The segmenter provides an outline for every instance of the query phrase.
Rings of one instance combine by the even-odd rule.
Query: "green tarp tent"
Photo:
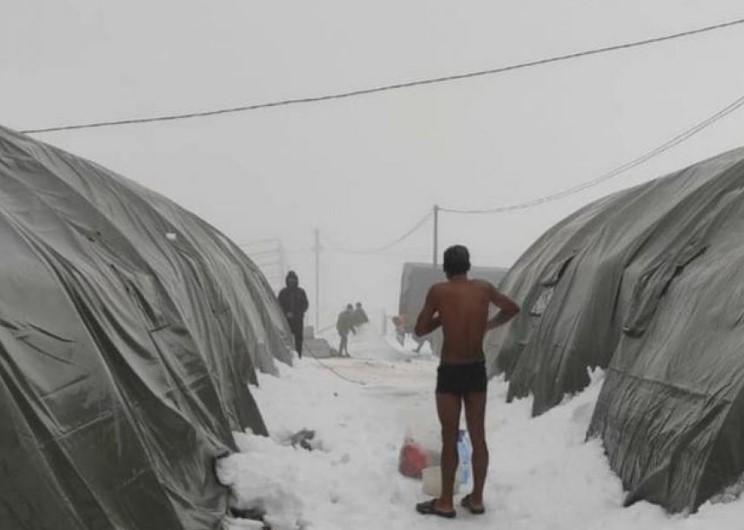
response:
[[[122,529],[133,530],[190,530],[218,528],[226,510],[227,491],[215,481],[214,458],[235,449],[231,431],[249,428],[260,434],[267,429],[246,383],[256,381],[255,369],[275,371],[274,357],[290,362],[289,334],[275,299],[262,275],[239,248],[207,223],[161,196],[95,164],[0,127],[0,437],[0,528],[44,530]]]
[[[522,305],[523,311],[513,322],[487,336],[487,355],[490,374],[504,372],[510,382],[508,399],[534,394],[533,414],[539,414],[560,403],[565,394],[580,391],[589,383],[588,368],[601,367],[607,372],[588,434],[602,438],[612,468],[619,474],[628,493],[627,502],[645,499],[661,504],[671,511],[693,509],[740,476],[744,468],[744,315],[744,149],[737,149],[651,182],[609,196],[588,205],[551,228],[519,258],[502,283],[502,289]]]

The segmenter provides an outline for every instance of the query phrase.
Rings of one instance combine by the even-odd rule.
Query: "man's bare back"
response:
[[[430,333],[441,325],[443,330],[444,340],[441,355],[441,361],[449,364],[466,363],[483,359],[482,344],[486,331],[507,321],[519,311],[519,307],[487,281],[472,279],[468,279],[466,275],[459,275],[431,287],[427,295],[425,304],[416,323],[415,333],[420,336]],[[492,320],[488,320],[489,308],[491,302],[501,310]]]

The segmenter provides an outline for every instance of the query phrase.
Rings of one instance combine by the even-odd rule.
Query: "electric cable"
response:
[[[443,212],[462,214],[489,214],[526,209],[564,198],[584,190],[598,185],[616,177],[638,166],[676,146],[702,131],[711,125],[735,111],[744,106],[744,96],[741,96],[717,112],[655,148],[595,178],[554,193],[522,202],[498,207],[474,209],[464,209],[444,207],[438,208]]]
[[[412,235],[422,227],[432,216],[432,212],[427,212],[424,216],[417,221],[411,228],[400,236],[385,245],[368,249],[351,249],[330,245],[326,245],[328,250],[352,254],[380,254],[400,243]]]
[[[26,134],[35,134],[75,130],[181,120],[252,111],[262,109],[348,98],[427,85],[437,84],[497,74],[621,50],[643,46],[727,28],[743,24],[744,18],[734,20],[666,35],[560,55],[499,67],[483,70],[385,85],[369,88],[318,96],[295,98],[263,103],[187,113],[104,121],[20,130]]]

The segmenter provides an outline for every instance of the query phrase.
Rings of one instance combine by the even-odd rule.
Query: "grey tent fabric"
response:
[[[271,353],[289,361],[288,332],[266,283],[250,260],[221,233],[172,202],[102,167],[9,130],[0,127],[0,465],[0,528],[35,529],[138,529],[195,530],[218,528],[226,510],[227,491],[215,480],[214,459],[235,449],[231,431],[248,428],[266,435],[266,427],[246,382],[256,382],[255,369],[274,370]]]
[[[184,236],[194,248],[198,247],[209,274],[217,282],[225,307],[237,317],[237,322],[245,323],[246,329],[241,331],[247,340],[248,352],[261,372],[277,374],[272,358],[276,357],[287,364],[291,364],[291,337],[287,328],[287,324],[270,286],[255,264],[247,259],[238,246],[201,219],[154,192],[130,182],[130,187],[135,188],[135,193],[173,226],[181,227]],[[225,260],[224,255],[233,258]]]
[[[406,332],[412,333],[417,317],[423,306],[429,287],[438,282],[445,281],[446,277],[441,266],[434,267],[433,264],[409,262],[404,264],[401,277],[401,284],[399,300],[399,316],[402,316]],[[469,274],[470,277],[489,281],[495,285],[499,284],[507,272],[507,268],[491,267],[472,267]],[[434,351],[437,355],[442,342],[441,331],[437,330],[428,337],[431,341]]]
[[[511,324],[491,333],[486,340],[490,374],[504,372],[510,383],[508,398],[534,394],[533,414],[539,414],[559,403],[565,394],[581,390],[589,383],[588,368],[606,368],[606,375],[587,436],[601,436],[612,468],[618,473],[628,493],[626,503],[646,498],[674,512],[695,508],[744,472],[744,336],[742,296],[744,285],[744,149],[736,149],[651,182],[609,196],[583,208],[547,231],[517,262],[502,283],[502,289],[520,303],[524,310]]]

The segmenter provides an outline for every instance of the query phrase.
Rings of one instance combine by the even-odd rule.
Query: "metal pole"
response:
[[[319,229],[315,228],[315,243],[314,247],[315,255],[315,333],[319,332],[320,302],[320,246]]]
[[[440,209],[438,205],[434,205],[433,209],[434,217],[433,245],[433,266],[436,268],[438,264],[438,231],[439,209]]]

